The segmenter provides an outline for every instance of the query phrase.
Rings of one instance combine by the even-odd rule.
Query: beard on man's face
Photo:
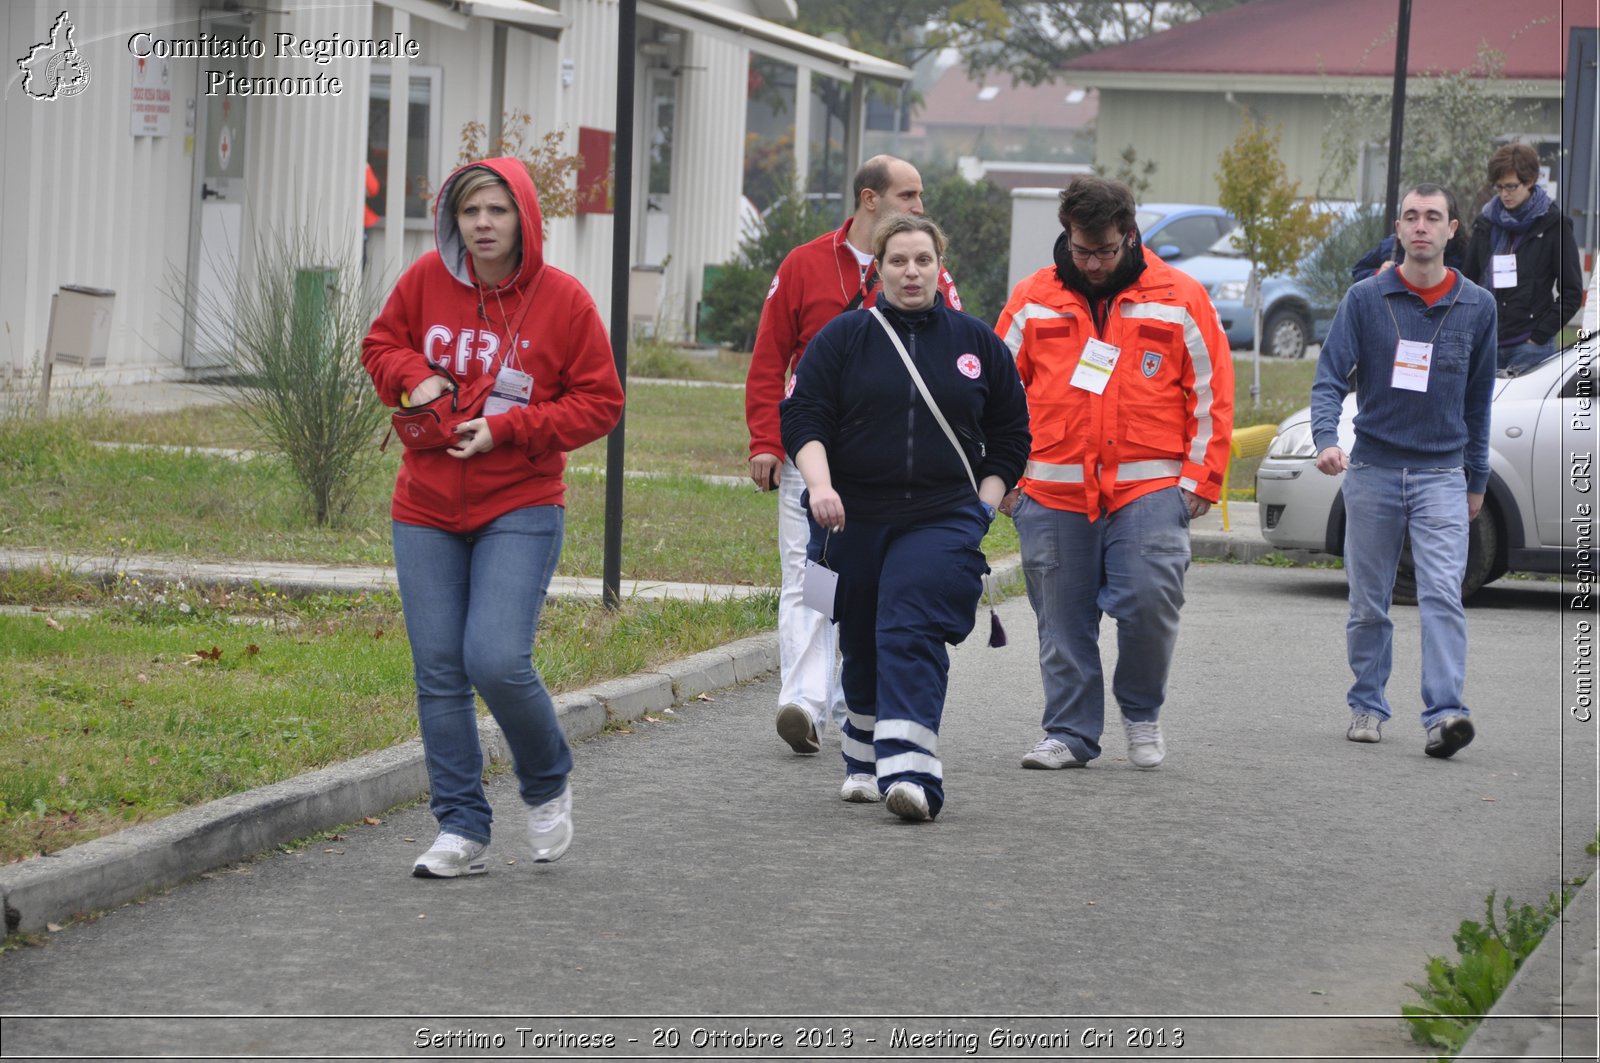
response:
[[[1063,278],[1069,286],[1092,299],[1103,298],[1121,291],[1133,279],[1142,263],[1131,248],[1124,246],[1112,269],[1100,273],[1098,280],[1093,280],[1068,256],[1062,266]]]

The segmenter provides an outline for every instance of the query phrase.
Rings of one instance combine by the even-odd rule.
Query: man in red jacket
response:
[[[837,636],[828,618],[803,604],[801,585],[810,530],[800,499],[805,484],[781,444],[779,406],[787,391],[795,367],[813,335],[843,311],[874,306],[880,286],[872,269],[871,236],[879,220],[897,213],[923,214],[921,179],[914,165],[882,154],[864,162],[854,177],[855,211],[842,228],[797,247],[784,258],[769,290],[760,320],[746,387],[747,422],[750,432],[749,476],[763,490],[779,489],[779,537],[782,583],[779,605],[780,687],[777,732],[797,754],[818,753],[818,736],[830,719],[841,728],[845,717],[844,697],[835,677]],[[941,269],[938,284],[951,308],[962,309],[949,273]]]
[[[1062,193],[1053,263],[1017,284],[995,328],[1014,352],[1030,408],[1032,451],[1019,487],[1000,507],[1016,521],[1028,596],[1037,616],[1044,695],[1043,737],[1022,759],[1023,768],[1080,768],[1101,754],[1105,696],[1098,641],[1102,613],[1117,620],[1118,660],[1112,686],[1126,728],[1130,763],[1139,768],[1158,767],[1167,752],[1159,721],[1184,598],[1184,577],[1190,561],[1189,523],[1217,501],[1230,454],[1233,382],[1229,345],[1205,289],[1142,246],[1131,193],[1125,185],[1095,177],[1078,177]]]

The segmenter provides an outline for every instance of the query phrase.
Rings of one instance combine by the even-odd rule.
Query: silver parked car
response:
[[[1499,373],[1492,402],[1489,484],[1484,508],[1470,526],[1469,552],[1462,590],[1464,599],[1508,571],[1559,573],[1563,551],[1577,549],[1581,532],[1585,548],[1592,548],[1592,533],[1576,520],[1580,503],[1594,503],[1596,365],[1593,342],[1568,348],[1519,374]],[[1283,420],[1257,472],[1256,487],[1262,534],[1273,546],[1343,555],[1345,523],[1341,476],[1327,477],[1316,470],[1309,406]],[[1415,602],[1415,585],[1407,549],[1402,557],[1395,590],[1396,601]],[[1346,398],[1339,428],[1339,443],[1348,453],[1354,438],[1355,395]]]

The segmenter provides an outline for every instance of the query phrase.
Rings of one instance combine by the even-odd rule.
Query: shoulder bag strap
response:
[[[878,321],[893,343],[922,398],[958,455],[976,494],[979,489],[969,461],[956,436],[936,403],[898,335],[875,305],[868,310]]]

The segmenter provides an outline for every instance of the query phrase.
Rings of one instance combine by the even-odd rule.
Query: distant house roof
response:
[[[926,92],[917,123],[929,126],[953,125],[1077,130],[1093,123],[1098,109],[1098,96],[1094,90],[1065,84],[1036,86],[1012,85],[1008,74],[992,74],[981,80],[972,80],[959,62],[946,70]]]
[[[1259,0],[1186,23],[1130,43],[1102,49],[1061,64],[1066,76],[1106,85],[1092,74],[1253,75],[1284,77],[1392,77],[1398,4],[1393,0]],[[1509,3],[1504,0],[1413,0],[1407,66],[1413,75],[1431,71],[1457,71],[1470,68],[1484,42],[1505,56],[1504,77],[1518,80],[1560,80],[1567,48],[1568,28],[1600,25],[1595,4],[1573,0]]]

